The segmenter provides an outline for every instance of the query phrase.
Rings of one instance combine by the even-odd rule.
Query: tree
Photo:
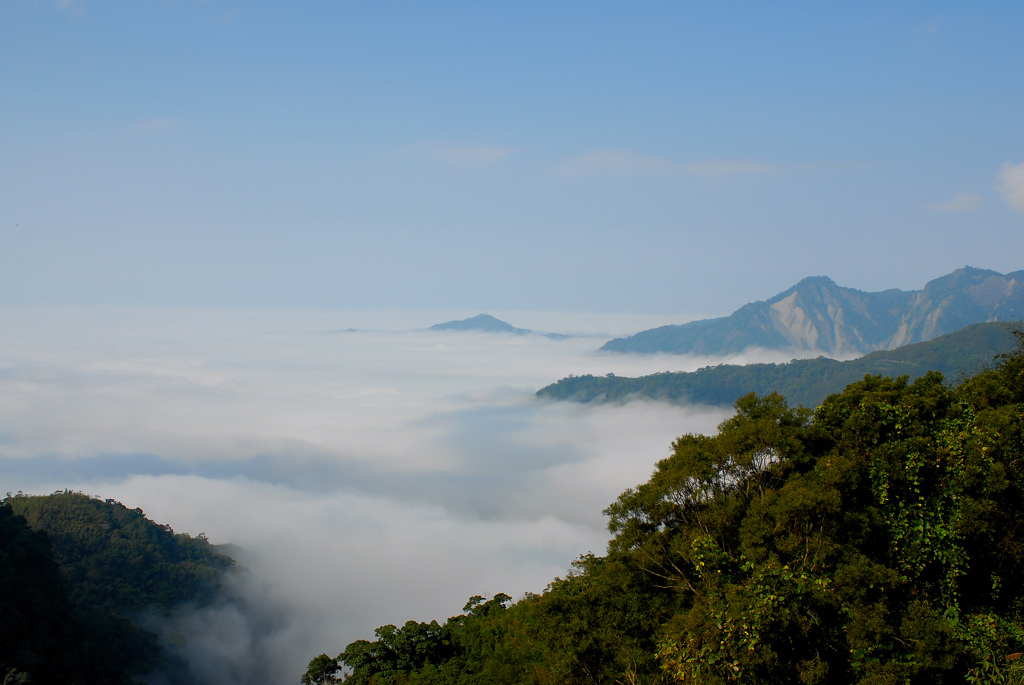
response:
[[[335,675],[341,670],[338,661],[324,654],[322,654],[310,660],[307,671],[302,677],[300,682],[304,685],[326,685],[341,682]]]
[[[52,556],[57,563],[53,571],[69,600],[74,621],[84,627],[87,658],[80,661],[79,668],[95,673],[99,683],[131,682],[127,674],[142,676],[158,669],[174,682],[190,682],[194,680],[185,661],[164,650],[157,636],[129,619],[148,612],[168,613],[184,603],[205,606],[220,593],[222,574],[234,561],[216,552],[205,538],[176,533],[169,527],[149,520],[140,509],[130,509],[115,500],[103,500],[70,491],[59,491],[47,496],[9,495],[2,504],[52,543]],[[37,680],[35,671],[29,673]]]
[[[781,683],[1018,682],[1022,676],[1018,657],[1024,646],[1024,563],[1019,538],[1024,526],[1020,373],[1007,365],[955,390],[948,388],[939,374],[928,374],[911,384],[904,378],[868,377],[825,401],[803,426],[769,398],[740,400],[737,416],[722,425],[718,437],[681,439],[672,458],[661,463],[650,483],[625,494],[611,510],[616,545],[627,548],[650,572],[680,595],[680,609],[661,631],[659,656],[666,671],[677,683]],[[766,468],[750,468],[757,453],[773,455]]]
[[[82,625],[73,615],[73,607],[64,590],[49,538],[45,533],[32,530],[23,517],[15,514],[9,505],[0,502],[0,627],[0,683],[15,683],[31,682],[40,684],[72,682],[85,683],[118,682],[117,674],[98,673],[91,667],[85,647],[86,635]]]

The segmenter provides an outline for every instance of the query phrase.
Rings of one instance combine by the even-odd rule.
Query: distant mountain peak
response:
[[[839,287],[830,277],[823,275],[819,275],[815,276],[808,276],[799,281],[792,289],[799,289],[811,286],[826,286]]]
[[[802,297],[819,297],[824,293],[834,296],[844,291],[859,292],[852,289],[840,286],[827,276],[808,276],[786,290],[770,298],[766,302],[771,304],[796,294]]]
[[[433,325],[428,330],[437,331],[472,331],[506,333],[521,335],[531,333],[528,329],[517,328],[504,321],[485,313],[482,313],[466,319],[450,321]]]

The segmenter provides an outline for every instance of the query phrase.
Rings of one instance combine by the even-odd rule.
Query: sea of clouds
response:
[[[371,638],[377,625],[446,618],[458,614],[469,596],[539,592],[584,552],[604,553],[608,537],[603,511],[623,490],[646,480],[675,437],[686,432],[711,432],[730,412],[720,408],[674,406],[640,401],[613,406],[542,402],[533,395],[541,387],[569,374],[636,375],[667,370],[692,370],[716,361],[702,358],[602,354],[596,349],[609,338],[672,321],[663,317],[496,313],[516,326],[573,335],[569,338],[424,330],[431,324],[476,312],[362,312],[10,307],[0,310],[0,489],[38,494],[68,488],[142,508],[151,519],[230,547],[239,564],[220,603],[202,609],[184,608],[168,619],[149,619],[188,660],[203,683],[295,683],[313,655],[339,653],[352,639]],[[782,361],[763,354],[755,361]]]

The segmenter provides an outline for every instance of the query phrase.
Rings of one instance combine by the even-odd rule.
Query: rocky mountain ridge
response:
[[[810,352],[836,356],[858,355],[928,340],[975,323],[1019,320],[1024,314],[1024,270],[1005,274],[967,266],[931,281],[920,291],[887,290],[879,292],[867,292],[840,286],[825,276],[809,277],[770,299],[745,305],[730,316],[650,329],[629,337],[611,340],[601,348],[606,351],[650,353],[735,354],[752,347]]]

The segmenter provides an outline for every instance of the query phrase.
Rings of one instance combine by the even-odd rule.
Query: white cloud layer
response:
[[[997,176],[995,187],[1003,196],[1006,202],[1015,210],[1024,211],[1024,162],[1014,164],[1010,162],[1004,162]]]
[[[271,683],[297,678],[314,654],[334,653],[384,623],[446,618],[459,612],[469,595],[539,591],[582,552],[603,553],[607,537],[602,510],[625,488],[645,481],[674,438],[683,432],[711,432],[729,411],[636,402],[617,407],[539,402],[532,393],[568,373],[636,375],[669,369],[696,369],[713,359],[617,356],[595,353],[602,339],[381,330],[336,332],[365,324],[345,314],[284,314],[218,311],[7,308],[0,310],[0,480],[8,491],[47,492],[66,487],[121,501],[176,529],[240,547],[235,555],[248,571],[234,580],[235,599],[199,612],[184,612],[159,628],[175,635],[208,683]],[[618,330],[622,323],[606,317],[562,317],[566,329]]]
[[[927,209],[934,211],[947,212],[960,212],[973,211],[980,208],[984,203],[983,199],[976,193],[958,193],[950,200],[934,203],[927,206]]]

